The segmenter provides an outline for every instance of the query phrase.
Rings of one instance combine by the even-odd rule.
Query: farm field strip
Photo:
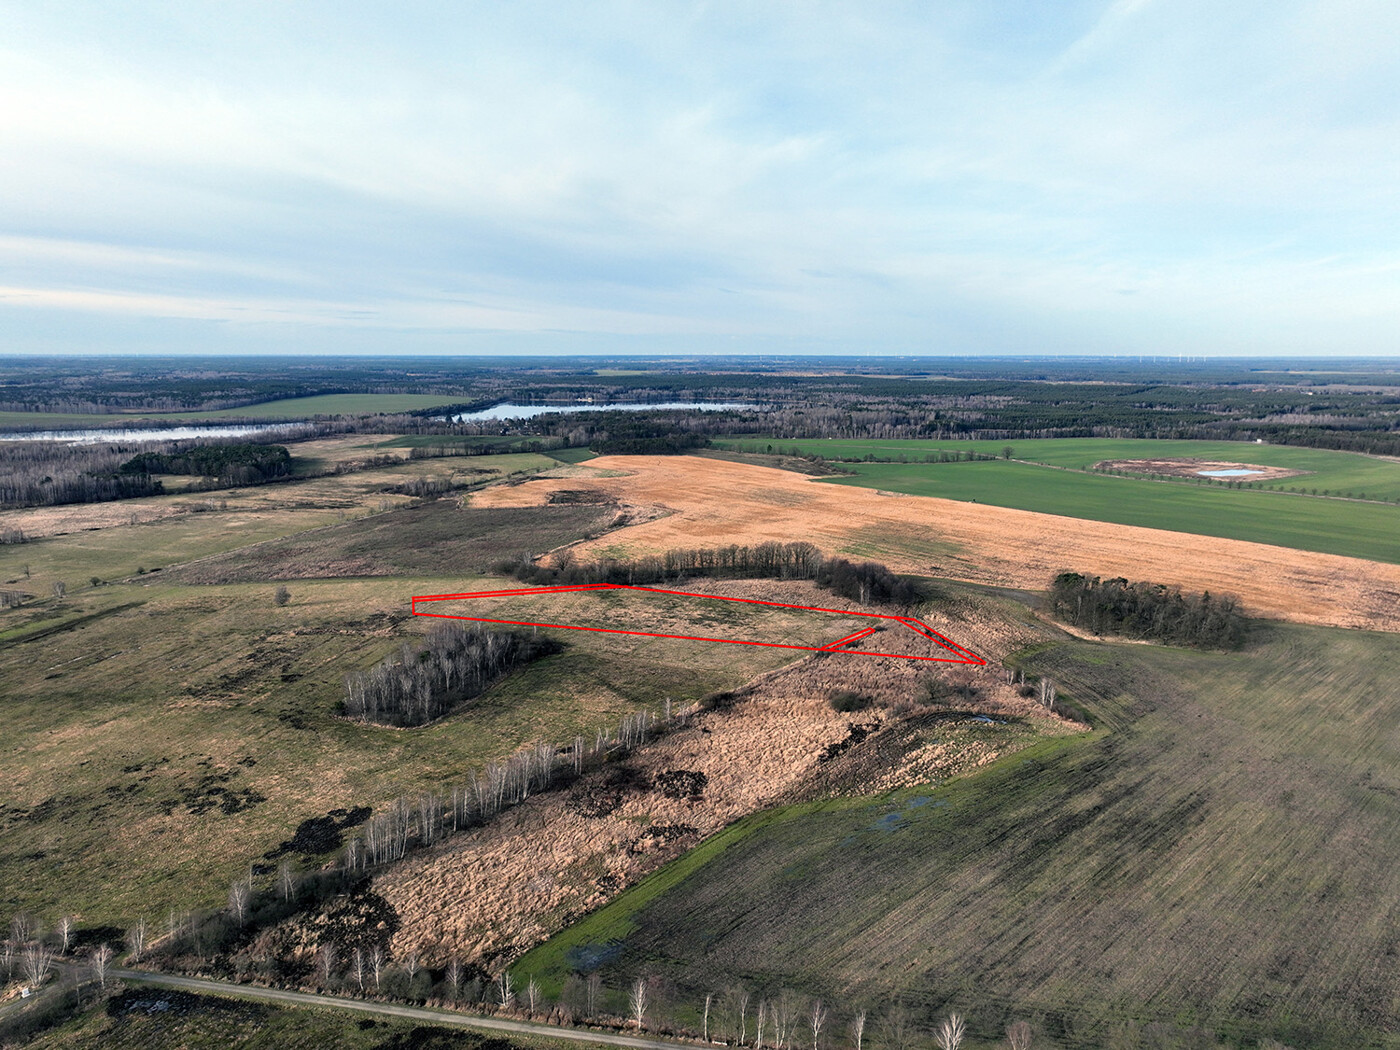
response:
[[[959,1009],[987,1039],[1016,1016],[1034,1015],[1040,1028],[1063,1045],[1104,1046],[1123,1025],[1199,1026],[1249,1045],[1267,1037],[1307,1046],[1387,1045],[1400,1020],[1400,959],[1391,951],[1400,880],[1390,858],[1400,839],[1400,754],[1388,726],[1400,641],[1389,635],[1270,624],[1242,652],[1226,654],[1073,641],[1034,646],[1016,660],[1056,681],[1103,728],[1086,737],[1038,744],[967,779],[854,802],[774,809],[730,828],[522,959],[516,971],[556,982],[571,971],[576,951],[607,943],[606,979],[623,985],[639,973],[662,972],[691,998],[728,977],[759,987],[794,987],[853,1005],[901,998],[928,1017]]]
[[[850,552],[885,561],[893,570],[1036,590],[1042,589],[1057,571],[1070,570],[1178,585],[1188,590],[1234,594],[1251,614],[1328,625],[1400,630],[1400,566],[1258,543],[1092,521],[967,502],[912,496],[893,496],[861,487],[831,485],[790,472],[699,457],[605,456],[587,465],[626,476],[530,480],[524,484],[482,492],[473,503],[481,508],[543,506],[555,489],[594,489],[630,506],[654,508],[662,515],[576,546],[577,557],[652,554],[672,549],[786,540],[801,534],[830,554]]]
[[[414,596],[411,600],[412,615],[494,624],[547,628],[736,645],[744,645],[981,666],[987,662],[913,617],[785,603],[721,594],[609,583],[584,584]],[[557,622],[561,617],[557,595],[626,591],[624,597],[657,595],[720,602],[794,612],[829,614],[848,621],[852,618],[879,621],[813,646],[803,630],[781,642],[739,637],[752,631],[749,624],[736,624],[733,635],[722,637],[681,632],[694,631],[694,614],[672,602],[667,610],[672,623],[663,630],[641,630],[640,626],[660,627],[647,613],[645,603],[631,602],[610,612],[609,626]],[[906,652],[896,653],[856,647],[888,623],[897,623],[919,637],[933,643],[933,654]],[[512,613],[496,609],[491,616],[478,606],[480,598],[535,599],[555,595],[556,601],[527,603],[525,611]],[[454,603],[455,612],[441,612],[447,602]],[[420,605],[433,607],[437,612],[420,609]]]
[[[933,452],[975,453],[1000,459],[1007,448],[1011,448],[1011,460],[1036,463],[1073,470],[1087,470],[1100,461],[1174,458],[1231,461],[1303,471],[1307,474],[1272,482],[1256,482],[1256,489],[1328,491],[1334,496],[1354,495],[1387,501],[1400,500],[1400,461],[1344,451],[1245,442],[1154,439],[1062,438],[1044,439],[1010,439],[1002,441],[791,439],[758,438],[716,438],[716,445],[723,448],[797,448],[801,453],[843,462],[859,462],[868,454],[884,459],[908,456],[913,462]]]

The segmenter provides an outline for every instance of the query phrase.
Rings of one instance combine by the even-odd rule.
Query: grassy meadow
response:
[[[1342,452],[1217,442],[1048,439],[1040,441],[978,442],[868,441],[774,441],[774,448],[797,449],[846,462],[855,475],[822,481],[1124,524],[1250,541],[1389,562],[1400,562],[1400,506],[1374,500],[1400,500],[1400,463]],[[1105,458],[1188,457],[1249,462],[1308,470],[1309,474],[1243,488],[1084,472],[1086,467]],[[940,451],[974,451],[997,456],[1006,445],[1013,449],[1012,460],[927,463],[918,461]],[[911,462],[862,462],[866,454],[882,457],[906,456]],[[753,448],[754,442],[721,442],[732,447]],[[1368,501],[1334,495],[1345,492],[1366,495]],[[1307,496],[1286,491],[1306,488]]]
[[[1045,1043],[1066,1046],[1136,1045],[1154,1032],[1200,1030],[1238,1042],[1274,1037],[1296,1046],[1400,1046],[1400,961],[1393,935],[1400,918],[1400,871],[1391,861],[1400,841],[1400,741],[1390,730],[1400,643],[1394,636],[1269,624],[1238,654],[1207,654],[1147,646],[1064,641],[1021,654],[1027,668],[1050,676],[1095,722],[1092,736],[1037,744],[971,778],[875,798],[773,810],[728,829],[523,959],[516,970],[559,980],[581,953],[611,960],[602,971],[613,988],[640,974],[663,975],[686,1002],[737,981],[757,992],[789,987],[825,997],[834,1007],[833,1032],[848,1023],[851,1010],[903,1002],[927,1021],[951,1008],[969,1014],[975,1039],[992,1041],[1011,1018],[1031,1018]]]
[[[495,476],[556,463],[537,456],[411,461],[333,477],[201,495],[197,514],[190,496],[138,501],[154,518],[138,525],[115,521],[0,549],[0,585],[32,595],[20,608],[0,611],[0,708],[7,726],[1,745],[0,823],[8,847],[0,856],[0,914],[29,909],[51,921],[70,911],[85,925],[162,919],[168,909],[219,905],[233,879],[288,837],[302,820],[461,782],[468,772],[529,742],[570,738],[617,722],[640,705],[687,700],[738,684],[801,653],[651,639],[624,647],[587,633],[567,632],[565,651],[523,668],[463,710],[433,725],[408,731],[353,724],[334,714],[346,673],[371,666],[432,625],[409,615],[410,596],[471,586],[493,561],[544,551],[606,528],[612,511],[598,505],[479,511],[452,498],[422,503],[382,492],[387,484],[465,466]],[[273,601],[279,582],[291,591],[285,606]],[[62,599],[51,592],[56,580],[68,584]],[[104,505],[71,513],[107,513]]]

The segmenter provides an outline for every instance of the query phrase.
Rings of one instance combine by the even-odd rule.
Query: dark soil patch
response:
[[[264,859],[274,860],[291,853],[301,854],[305,859],[309,860],[339,848],[343,842],[343,830],[360,825],[373,813],[370,807],[357,807],[351,810],[339,809],[330,811],[327,816],[310,818],[301,822],[293,836],[265,854]]]
[[[655,776],[654,787],[667,798],[700,801],[708,784],[708,777],[704,772],[679,769],[663,771]]]

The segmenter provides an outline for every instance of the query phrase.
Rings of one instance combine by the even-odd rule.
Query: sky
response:
[[[931,354],[1391,355],[1400,353],[1400,5],[1391,0],[1023,0],[644,2],[253,2],[0,2],[0,353]]]

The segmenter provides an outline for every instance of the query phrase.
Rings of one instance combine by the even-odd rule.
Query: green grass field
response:
[[[1045,1046],[1139,1045],[1155,1031],[1202,1029],[1238,1042],[1273,1036],[1297,1046],[1400,1046],[1400,958],[1393,941],[1400,910],[1400,871],[1391,861],[1400,841],[1400,740],[1389,731],[1400,645],[1394,636],[1265,624],[1244,652],[1225,654],[1066,641],[1022,657],[1087,709],[1099,730],[1087,738],[1047,741],[966,780],[864,801],[779,809],[738,823],[523,959],[516,969],[558,979],[569,967],[569,948],[613,946],[605,978],[615,988],[639,973],[663,974],[684,1002],[740,981],[756,992],[788,987],[827,997],[837,1032],[857,1007],[878,1012],[900,999],[928,1020],[951,1008],[968,1013],[976,1038],[992,1041],[1012,1017],[1032,1018]]]
[[[906,456],[915,461],[939,449],[997,452],[998,443],[874,442],[777,442],[774,446],[848,457],[853,476],[823,480],[832,483],[1009,507],[1023,510],[1257,542],[1389,562],[1400,562],[1400,506],[1346,499],[1303,496],[1283,492],[1083,473],[1077,468],[1105,457],[1206,456],[1285,466],[1313,465],[1315,475],[1285,479],[1274,486],[1342,489],[1350,484],[1369,495],[1400,498],[1400,464],[1337,452],[1222,443],[1068,440],[1008,442],[1015,451],[1013,460],[942,463],[859,462],[860,455]]]

